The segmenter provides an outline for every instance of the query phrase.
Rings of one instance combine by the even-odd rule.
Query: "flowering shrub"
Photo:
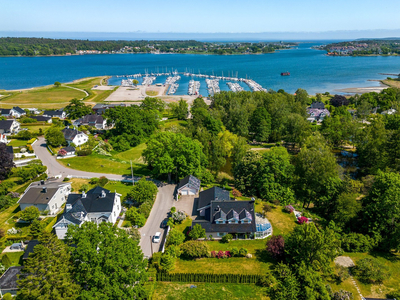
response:
[[[211,257],[220,259],[229,258],[233,256],[231,255],[230,251],[224,251],[220,250],[219,252],[218,250],[218,254],[216,251],[212,251],[211,253]]]
[[[289,205],[288,204],[285,208],[287,212],[288,212],[292,213],[294,210],[293,206]]]
[[[308,218],[307,218],[303,216],[302,216],[298,218],[298,222],[299,224],[308,223]]]
[[[235,189],[234,189],[233,188],[232,193],[235,198],[237,197],[241,197],[242,195],[242,194],[239,190]]]
[[[172,214],[171,216],[174,221],[174,222],[178,223],[182,223],[181,222],[186,219],[186,214],[182,211],[177,211],[173,213]]]
[[[64,149],[60,149],[62,150],[59,150],[58,154],[62,156],[63,156],[67,155],[67,151]]]

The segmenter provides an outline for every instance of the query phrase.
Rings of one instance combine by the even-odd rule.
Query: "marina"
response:
[[[244,91],[243,87],[242,87],[237,83],[227,82],[227,84],[231,91],[236,92]]]

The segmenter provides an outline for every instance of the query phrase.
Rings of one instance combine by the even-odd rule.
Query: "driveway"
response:
[[[155,180],[151,180],[158,186],[158,193],[149,217],[144,227],[139,230],[142,236],[140,243],[144,255],[150,257],[152,254],[151,250],[150,237],[154,235],[158,230],[165,235],[164,231],[160,227],[162,220],[167,217],[167,215],[174,203],[174,198],[173,196],[176,185],[167,185]],[[64,177],[69,175],[76,176],[82,176],[91,178],[105,176],[109,179],[114,179],[119,180],[124,179],[131,180],[131,176],[88,172],[71,169],[60,164],[55,157],[51,155],[47,148],[44,137],[40,137],[36,143],[32,146],[37,156],[48,169],[48,173],[49,177],[57,175],[61,175]],[[163,243],[157,244],[152,243],[153,245],[153,253],[159,251],[160,246]],[[134,177],[135,181],[140,179],[138,177]]]
[[[153,253],[157,252],[161,249],[162,243],[154,243],[150,240],[154,234],[159,231],[163,234],[161,241],[163,241],[166,233],[166,229],[159,228],[163,219],[167,217],[170,210],[172,206],[176,203],[173,196],[176,185],[168,184],[170,185],[165,185],[159,188],[155,203],[154,204],[148,219],[145,225],[139,230],[141,234],[141,238],[140,245],[145,256],[151,258],[153,249]]]
[[[197,210],[198,195],[194,196],[195,195],[181,195],[179,200],[176,203],[175,201],[174,205],[178,211],[179,210],[183,211],[193,219],[197,216]]]

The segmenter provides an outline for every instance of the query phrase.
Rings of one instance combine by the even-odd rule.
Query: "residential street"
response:
[[[151,212],[149,217],[144,227],[141,228],[140,231],[142,237],[141,240],[140,245],[145,256],[150,257],[151,255],[151,249],[150,236],[152,236],[158,231],[163,233],[163,237],[167,231],[159,227],[163,219],[166,218],[172,206],[174,206],[174,200],[173,195],[176,185],[169,184],[161,187],[159,187],[159,191]],[[161,248],[163,241],[162,237],[161,243],[153,243],[153,253],[158,252]]]
[[[144,227],[139,230],[142,236],[140,243],[144,255],[150,257],[151,255],[151,251],[150,236],[153,236],[158,231],[164,233],[164,230],[159,227],[163,219],[167,217],[167,215],[174,203],[173,195],[176,185],[171,184],[167,185],[157,181],[153,181],[158,185],[158,194],[149,217]],[[109,179],[114,179],[118,180],[125,179],[131,179],[131,177],[121,175],[98,173],[86,172],[72,169],[65,167],[59,163],[55,157],[51,155],[46,146],[45,138],[39,137],[37,142],[33,146],[34,151],[37,156],[48,169],[48,177],[59,175],[63,177],[70,175],[77,176],[90,177],[88,178],[105,176]],[[158,251],[163,241],[161,238],[161,243],[153,244],[153,253]],[[135,178],[136,181],[139,178]]]

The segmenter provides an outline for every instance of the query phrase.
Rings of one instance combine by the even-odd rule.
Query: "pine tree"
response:
[[[34,220],[31,225],[29,231],[30,235],[34,237],[35,238],[39,237],[43,233],[45,226],[46,225],[42,222],[38,220]]]
[[[72,266],[70,262],[70,254],[66,245],[54,235],[46,232],[39,240],[41,243],[35,246],[33,254],[30,255],[25,264],[18,281],[18,298],[23,300],[28,299],[76,299],[79,295],[80,286],[74,283],[72,276]]]

